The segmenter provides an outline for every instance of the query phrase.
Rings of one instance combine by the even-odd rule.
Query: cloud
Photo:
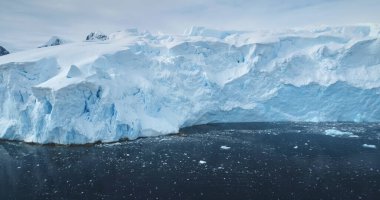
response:
[[[193,25],[207,26],[212,28],[248,30],[259,29],[274,29],[325,24],[329,25],[361,23],[380,23],[380,5],[377,0],[244,0],[159,0],[80,0],[13,0],[11,1],[0,1],[0,46],[2,41],[12,45],[15,50],[35,47],[49,39],[53,35],[58,35],[73,40],[82,40],[89,31],[99,30],[107,33],[131,27],[149,30],[153,32],[161,31],[167,33],[181,33],[187,28]]]

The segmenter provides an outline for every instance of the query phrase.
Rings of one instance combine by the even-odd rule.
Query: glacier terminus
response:
[[[375,24],[362,25],[332,27],[326,26],[278,31],[221,31],[198,27],[194,27],[179,35],[152,34],[148,32],[130,29],[106,35],[94,32],[85,40],[77,42],[56,42],[43,48],[36,48],[0,56],[0,139],[40,143],[77,144],[100,142],[110,142],[126,139],[175,133],[182,127],[217,122],[296,121],[320,122],[335,121],[380,122],[380,26]]]

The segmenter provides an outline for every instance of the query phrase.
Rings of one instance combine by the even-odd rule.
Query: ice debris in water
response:
[[[202,160],[201,161],[200,159],[199,164],[206,164],[206,161]]]
[[[232,147],[224,146],[224,145],[220,147],[220,148],[224,150],[228,150]]]
[[[347,137],[356,138],[360,136],[356,135],[352,134],[354,133],[342,131],[335,129],[328,129],[326,130],[325,131],[325,135],[331,136],[334,137]]]
[[[367,148],[376,149],[377,148],[376,145],[368,144],[363,144],[362,147]]]

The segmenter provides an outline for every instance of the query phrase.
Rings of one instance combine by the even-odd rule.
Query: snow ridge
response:
[[[322,27],[276,32],[260,31],[250,32],[228,31],[220,31],[199,27],[192,28],[183,35],[156,35],[131,29],[97,37],[94,32],[92,42],[74,42],[52,47],[24,51],[0,57],[0,138],[41,143],[80,144],[99,141],[110,142],[124,138],[133,139],[144,136],[151,136],[178,132],[181,127],[214,122],[283,121],[363,121],[380,122],[380,29],[378,25],[356,25],[358,26]]]

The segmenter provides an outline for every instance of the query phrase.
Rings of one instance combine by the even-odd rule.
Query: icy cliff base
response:
[[[127,30],[109,35],[107,40],[86,41],[20,52],[0,57],[0,138],[41,143],[59,143],[63,144],[117,141],[122,138],[134,139],[138,137],[174,133],[181,127],[212,122],[283,121],[380,121],[380,27],[375,25],[363,26],[328,27],[271,33],[267,32],[224,32],[199,28],[193,28],[183,35],[153,35],[147,32],[141,33],[136,30]]]

